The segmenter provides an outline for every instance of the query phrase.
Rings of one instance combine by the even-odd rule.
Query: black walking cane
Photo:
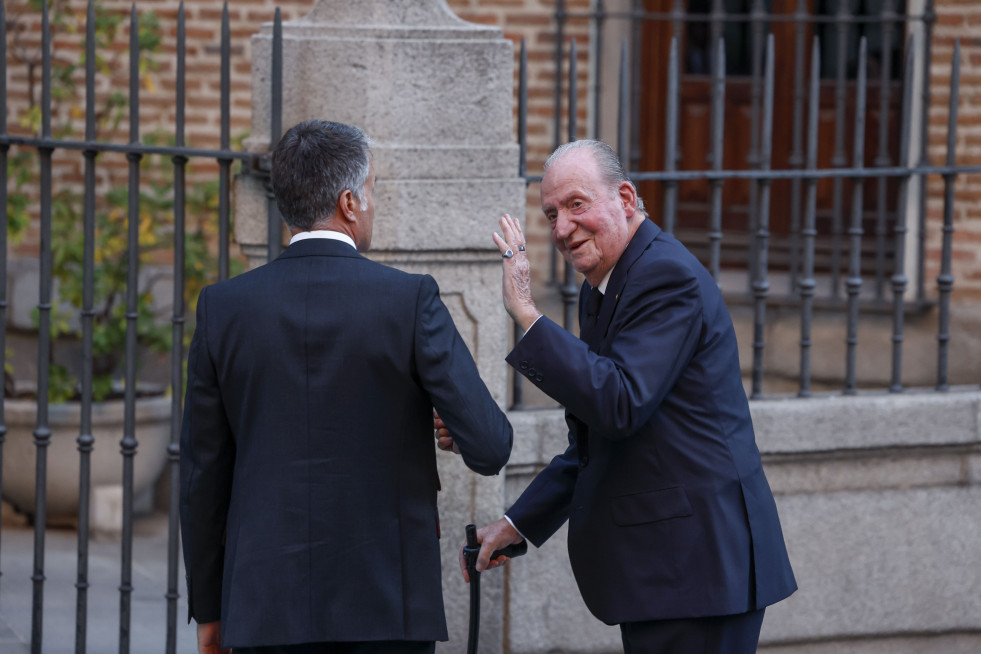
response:
[[[470,618],[467,654],[477,654],[477,647],[479,632],[480,606],[480,573],[476,569],[477,558],[481,547],[477,541],[475,524],[466,525],[466,533],[467,545],[463,548],[463,552],[470,581]],[[527,542],[523,540],[519,543],[510,545],[493,552],[490,558],[491,562],[502,555],[511,558],[523,555],[527,552]]]

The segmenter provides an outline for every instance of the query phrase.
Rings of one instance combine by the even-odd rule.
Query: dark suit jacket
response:
[[[197,309],[197,324],[189,354],[186,404],[181,439],[181,519],[190,613],[199,623],[221,619],[225,646],[251,646],[345,640],[445,640],[447,636],[442,604],[436,492],[438,483],[431,409],[435,406],[453,434],[466,466],[483,475],[496,475],[510,457],[511,425],[489,394],[430,277],[407,274],[365,259],[344,242],[313,239],[294,243],[276,261],[201,291]]]
[[[540,473],[507,513],[519,530],[539,546],[569,518],[569,557],[584,600],[593,614],[607,623],[733,614],[769,605],[790,595],[796,588],[771,491],[762,468],[741,376],[732,321],[714,280],[692,254],[653,223],[645,219],[612,272],[592,342],[585,343],[546,318],[539,319],[511,352],[507,361],[565,407],[571,446]]]

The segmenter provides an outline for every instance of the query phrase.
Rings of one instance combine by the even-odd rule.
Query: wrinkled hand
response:
[[[440,450],[452,452],[456,454],[460,454],[459,447],[455,443],[449,431],[444,422],[439,416],[434,408],[433,415],[434,436],[437,442],[437,446]]]
[[[514,256],[503,258],[503,299],[505,308],[510,316],[526,331],[541,314],[532,298],[531,285],[530,264],[525,250],[526,242],[519,222],[506,213],[500,220],[503,237],[495,232],[492,236],[503,257],[509,250]]]
[[[520,543],[523,539],[517,531],[505,518],[501,519],[477,530],[477,541],[482,545],[477,558],[476,569],[480,572],[505,565],[511,558],[504,556],[499,556],[491,562],[490,557],[493,552],[512,544]],[[467,570],[466,561],[461,547],[459,557],[459,562],[462,574],[466,583],[470,582],[469,574]]]
[[[230,648],[221,648],[221,638],[220,621],[213,621],[215,622],[201,623],[197,624],[197,640],[198,654],[233,654]]]

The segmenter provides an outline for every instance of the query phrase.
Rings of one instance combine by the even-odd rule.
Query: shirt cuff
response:
[[[504,518],[518,534],[523,539],[527,540],[527,539],[515,525],[511,518],[505,514]]]
[[[523,332],[519,338],[519,340],[524,337],[527,333],[531,331],[531,330],[540,319],[544,317],[544,314],[540,314],[535,320],[529,327],[528,329]]]

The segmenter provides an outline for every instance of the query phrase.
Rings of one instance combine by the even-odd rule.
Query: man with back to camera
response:
[[[487,390],[429,275],[410,275],[363,258],[372,237],[374,176],[367,136],[358,127],[312,119],[289,129],[272,153],[272,183],[283,218],[292,235],[289,247],[274,262],[202,290],[197,307],[197,324],[188,358],[187,394],[181,441],[181,524],[187,576],[189,615],[198,622],[198,651],[267,654],[413,654],[434,652],[434,641],[447,639],[441,592],[439,533],[436,495],[439,488],[432,428],[434,407],[456,436],[455,443],[467,467],[483,475],[496,475],[510,456],[512,427]]]
[[[568,519],[569,559],[584,601],[592,613],[607,624],[619,624],[626,654],[755,653],[766,606],[788,597],[796,588],[774,501],[761,464],[741,375],[732,322],[715,281],[691,253],[647,218],[643,204],[611,148],[599,141],[575,141],[559,148],[547,161],[541,187],[542,206],[557,250],[586,278],[580,292],[580,340],[540,314],[531,296],[529,267],[521,225],[507,215],[501,219],[502,236],[493,236],[504,258],[503,293],[505,309],[526,332],[506,360],[566,409],[570,446],[538,475],[502,519],[477,531],[481,547],[476,569],[483,570],[507,563],[504,557],[489,562],[490,552],[526,538],[539,547]],[[440,448],[452,447],[456,434],[437,421]]]

